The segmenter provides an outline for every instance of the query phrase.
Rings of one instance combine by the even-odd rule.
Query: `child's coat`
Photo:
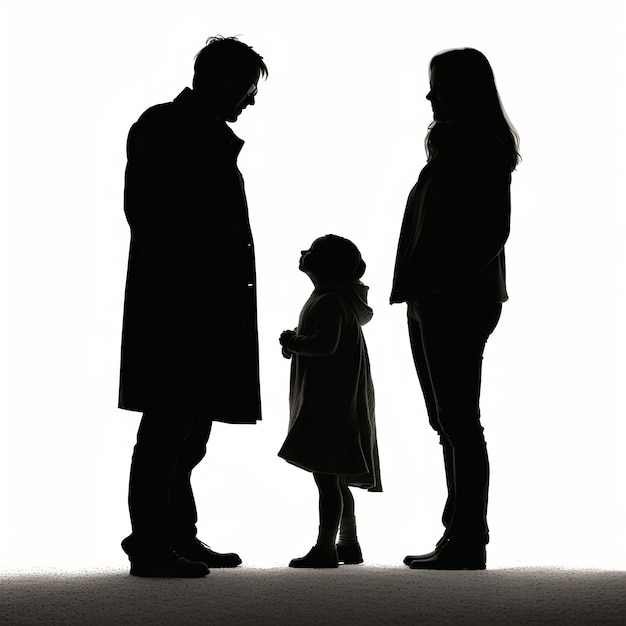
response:
[[[373,311],[367,304],[367,287],[360,282],[334,284],[316,288],[302,309],[296,335],[290,339],[287,348],[292,353],[289,432],[279,454],[285,460],[306,470],[324,473],[345,475],[349,485],[366,488],[372,491],[382,491],[379,470],[374,408],[374,393],[367,350],[361,327],[372,319]]]

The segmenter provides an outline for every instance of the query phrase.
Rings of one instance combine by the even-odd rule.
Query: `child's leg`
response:
[[[313,474],[319,493],[319,532],[317,546],[327,548],[334,548],[342,513],[342,494],[339,483],[339,477],[336,475],[314,472]]]
[[[337,568],[339,564],[338,553],[336,546],[336,539],[342,511],[342,498],[337,475],[323,474],[314,471],[313,475],[319,491],[319,529],[318,540],[306,556],[293,559],[289,562],[289,567],[300,568]]]
[[[358,543],[356,531],[355,506],[354,498],[346,482],[345,476],[339,476],[339,487],[343,503],[343,508],[340,523],[339,539],[338,543],[342,545]]]

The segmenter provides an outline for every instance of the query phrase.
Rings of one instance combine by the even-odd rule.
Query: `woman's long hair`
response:
[[[430,62],[430,72],[435,70],[438,78],[458,99],[454,104],[460,113],[459,119],[449,123],[433,122],[430,126],[425,140],[425,144],[428,161],[432,161],[436,156],[445,154],[448,140],[462,129],[473,131],[486,132],[496,139],[509,168],[512,172],[521,160],[519,152],[519,136],[504,111],[496,86],[493,71],[486,57],[478,50],[471,48],[449,50],[435,55]]]

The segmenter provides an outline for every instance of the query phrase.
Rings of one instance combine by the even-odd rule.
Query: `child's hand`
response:
[[[286,330],[281,333],[279,340],[280,343],[283,348],[287,348],[287,344],[292,337],[296,335],[296,332],[293,330]]]
[[[287,330],[282,332],[280,336],[279,341],[282,347],[282,353],[285,358],[291,358],[292,353],[288,350],[287,345],[289,341],[292,337],[296,335],[296,332],[292,330]]]

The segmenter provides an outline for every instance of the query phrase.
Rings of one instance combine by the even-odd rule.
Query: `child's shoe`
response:
[[[353,564],[359,564],[363,562],[362,553],[359,543],[347,543],[346,544],[338,543],[337,545],[338,561],[346,565]]]
[[[326,548],[322,548],[314,545],[309,552],[303,557],[292,559],[289,564],[289,567],[298,568],[337,568],[339,564],[337,548],[336,547]]]

